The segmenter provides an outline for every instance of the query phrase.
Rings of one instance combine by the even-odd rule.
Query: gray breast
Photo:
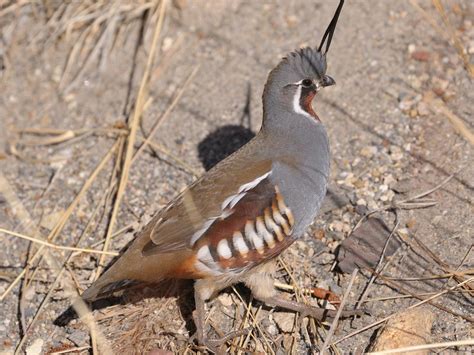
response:
[[[330,157],[328,137],[326,131],[321,123],[310,122],[302,129],[298,129],[299,132],[297,138],[291,137],[291,131],[286,139],[295,139],[289,144],[285,153],[280,155],[279,159],[275,159],[273,165],[271,178],[275,184],[279,187],[283,196],[294,216],[295,220],[294,233],[295,238],[301,236],[307,227],[312,223],[318,212],[325,196],[328,182],[330,166]]]

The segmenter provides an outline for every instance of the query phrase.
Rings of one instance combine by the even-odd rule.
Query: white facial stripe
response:
[[[239,232],[234,232],[233,237],[233,243],[236,250],[242,255],[246,255],[249,251],[248,247],[241,233]]]
[[[221,239],[223,240],[220,240],[217,246],[217,252],[221,257],[225,259],[229,259],[232,257],[232,253],[229,247],[228,243],[226,239]]]
[[[302,109],[301,105],[300,104],[301,93],[302,89],[300,85],[298,85],[296,91],[293,101],[293,108],[295,112],[295,113],[303,115],[312,119],[314,118],[309,114],[309,113]]]

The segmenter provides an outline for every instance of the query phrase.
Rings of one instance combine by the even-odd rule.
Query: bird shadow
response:
[[[250,110],[251,96],[251,86],[249,82],[247,87],[246,100],[245,105],[240,120],[240,124],[233,124],[221,126],[206,136],[198,145],[198,156],[206,171],[210,170],[214,166],[219,162],[229,156],[255,137],[255,133],[251,129],[251,114]],[[246,122],[247,127],[244,126]]]

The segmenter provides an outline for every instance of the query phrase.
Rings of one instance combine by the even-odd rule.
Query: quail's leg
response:
[[[273,276],[268,273],[264,272],[262,273],[256,273],[248,276],[245,281],[246,285],[250,288],[252,294],[255,298],[268,305],[274,307],[278,307],[300,313],[302,317],[310,316],[318,320],[323,320],[327,318],[332,318],[336,315],[336,311],[319,308],[302,303],[279,298],[273,285],[274,281]],[[341,317],[348,317],[354,315],[359,315],[363,313],[362,311],[358,310],[356,311],[344,311],[341,313]]]
[[[193,312],[193,318],[196,328],[196,333],[199,344],[204,344],[204,328],[205,306],[205,302],[201,295],[198,288],[195,286],[194,296],[196,309]]]
[[[205,300],[210,298],[216,289],[202,279],[195,282],[195,289],[194,293],[196,310],[193,313],[193,318],[196,328],[196,334],[199,344],[207,347],[208,349],[217,354],[225,353],[225,350],[221,349],[226,342],[236,337],[247,334],[252,328],[246,328],[242,330],[230,332],[218,339],[208,339],[205,333]]]

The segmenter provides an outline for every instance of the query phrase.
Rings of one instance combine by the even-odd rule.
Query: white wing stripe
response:
[[[263,180],[270,175],[271,171],[269,171],[269,172],[261,176],[246,184],[242,185],[241,186],[238,191],[238,193],[245,192],[249,190],[250,190],[256,186]]]
[[[240,186],[237,193],[227,197],[221,205],[222,212],[219,216],[210,218],[203,224],[201,228],[194,233],[191,237],[191,246],[193,246],[200,237],[205,234],[217,218],[224,219],[233,213],[227,209],[233,209],[237,203],[245,196],[247,192],[257,186],[260,182],[266,178],[271,174],[271,169],[270,171],[258,177],[250,182]]]
[[[215,218],[211,218],[204,223],[202,227],[193,234],[191,238],[191,246],[193,246],[196,242],[209,228],[214,222],[217,219]]]

